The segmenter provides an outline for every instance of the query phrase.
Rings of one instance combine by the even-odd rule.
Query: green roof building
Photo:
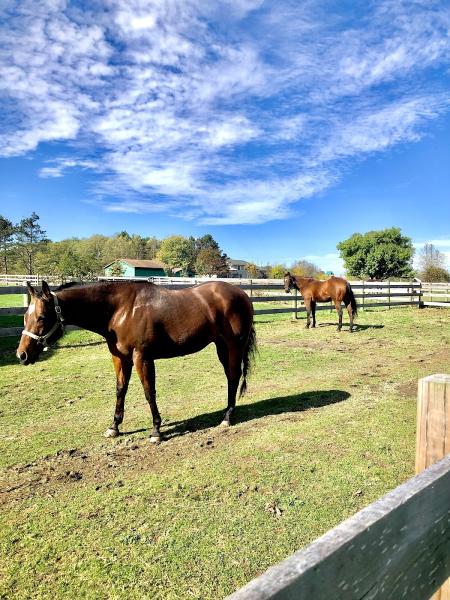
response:
[[[162,262],[155,260],[125,259],[118,259],[104,267],[104,272],[106,276],[115,277],[113,276],[132,277],[162,277],[167,276],[166,267]]]

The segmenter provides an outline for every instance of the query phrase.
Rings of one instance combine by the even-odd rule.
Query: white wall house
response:
[[[232,259],[228,259],[228,263],[230,271],[230,277],[235,278],[241,278],[246,279],[251,278],[251,275],[247,272],[246,268],[247,262],[242,260]]]

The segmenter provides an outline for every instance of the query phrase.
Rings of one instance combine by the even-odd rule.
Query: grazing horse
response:
[[[287,272],[284,277],[284,287],[286,293],[290,293],[291,288],[297,289],[303,297],[307,313],[307,319],[306,328],[310,328],[310,317],[312,313],[312,327],[316,326],[315,314],[316,306],[316,302],[326,302],[333,301],[339,316],[338,331],[342,329],[342,309],[341,304],[343,301],[348,311],[350,322],[350,331],[353,331],[353,317],[357,315],[357,306],[354,294],[349,282],[342,278],[333,276],[327,280],[322,281],[304,277],[294,276]]]
[[[31,302],[24,318],[25,327],[16,354],[22,365],[33,364],[43,350],[63,335],[65,324],[72,324],[99,334],[105,338],[111,353],[117,379],[115,412],[113,422],[105,433],[105,437],[117,437],[124,415],[124,403],[133,364],[139,376],[152,413],[153,427],[150,441],[159,444],[161,419],[156,402],[154,359],[177,357],[199,351],[212,342],[216,345],[218,357],[223,366],[228,382],[228,404],[222,424],[229,425],[234,409],[239,383],[242,377],[240,396],[246,391],[246,380],[256,348],[256,338],[253,323],[253,308],[248,296],[240,289],[230,284],[218,281],[179,290],[171,290],[151,283],[123,281],[86,284],[65,284],[52,293],[47,283],[42,281],[42,291],[37,291],[27,282]]]

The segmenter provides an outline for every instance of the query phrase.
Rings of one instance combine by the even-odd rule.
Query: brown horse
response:
[[[338,331],[342,329],[342,309],[341,305],[343,301],[348,311],[350,322],[350,333],[353,329],[353,319],[357,314],[357,306],[354,294],[350,285],[345,279],[333,276],[326,281],[322,281],[304,277],[294,276],[287,272],[284,277],[284,284],[285,292],[289,293],[292,287],[297,289],[303,297],[307,314],[307,320],[306,327],[310,328],[310,318],[312,313],[312,327],[316,326],[315,314],[316,306],[316,302],[326,302],[333,301],[339,316]]]
[[[16,353],[22,365],[33,364],[43,350],[63,335],[65,324],[72,324],[99,334],[105,338],[112,356],[117,380],[114,420],[104,435],[111,437],[119,436],[119,425],[123,422],[125,397],[133,365],[139,376],[153,417],[153,429],[150,440],[157,443],[161,440],[160,428],[161,419],[156,402],[154,359],[177,357],[199,351],[212,342],[216,345],[218,357],[223,366],[228,382],[228,405],[222,422],[228,426],[235,406],[237,390],[242,376],[240,395],[246,391],[246,380],[256,346],[252,304],[246,294],[238,288],[227,283],[216,281],[180,290],[172,290],[145,282],[106,282],[83,285],[67,284],[51,292],[47,283],[42,281],[42,291],[37,291],[27,282],[31,302],[24,318],[25,327]]]

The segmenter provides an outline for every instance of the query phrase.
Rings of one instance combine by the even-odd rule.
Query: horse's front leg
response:
[[[161,419],[156,402],[155,371],[155,367],[153,359],[148,359],[143,356],[142,353],[135,351],[133,357],[136,370],[140,378],[144,390],[145,396],[149,404],[152,415],[153,429],[150,438],[150,442],[157,444],[161,442],[161,432],[160,434]]]
[[[119,434],[119,425],[123,422],[125,397],[127,392],[129,380],[131,375],[132,367],[132,361],[113,355],[112,358],[116,376],[116,406],[112,425],[105,432],[105,437],[117,437]]]

